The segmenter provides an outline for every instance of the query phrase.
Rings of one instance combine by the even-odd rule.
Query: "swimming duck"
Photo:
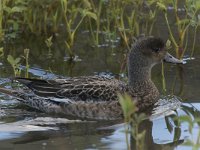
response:
[[[67,79],[44,80],[40,79],[19,78],[19,77],[14,79],[27,86],[33,92],[27,92],[27,90],[13,90],[2,88],[0,88],[0,92],[16,97],[19,101],[31,107],[45,112],[50,113],[62,114],[81,118],[96,119],[104,119],[106,120],[119,119],[123,117],[123,114],[118,100],[117,93],[127,93],[137,102],[137,106],[139,111],[143,111],[157,102],[159,98],[159,94],[158,90],[154,84],[151,79],[151,70],[153,66],[163,61],[167,62],[176,63],[182,63],[182,61],[175,58],[169,54],[166,50],[164,41],[160,38],[152,37],[143,37],[134,43],[128,57],[128,83],[115,79],[99,76],[89,76],[75,77]]]

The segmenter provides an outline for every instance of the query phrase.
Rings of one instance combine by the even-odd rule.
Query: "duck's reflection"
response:
[[[78,122],[76,123],[66,124],[64,123],[55,125],[59,130],[35,131],[23,133],[20,137],[0,141],[0,148],[8,148],[13,146],[17,149],[22,149],[22,150],[31,146],[30,150],[39,148],[44,147],[47,149],[61,150],[68,149],[111,149],[120,150],[127,149],[127,144],[125,138],[124,128],[124,124],[120,124],[120,122],[98,122],[82,123]],[[181,126],[181,123],[177,121],[176,115],[183,115],[184,113],[189,114],[192,118],[196,118],[200,116],[200,112],[192,106],[188,105],[182,105],[183,109],[173,114],[166,117],[162,117],[158,119],[149,120],[145,120],[139,124],[138,128],[138,132],[140,133],[145,130],[146,134],[145,133],[144,141],[143,150],[161,150],[163,149],[172,150],[183,143],[186,136],[189,136],[189,132],[186,130],[188,126]],[[128,142],[132,150],[138,150],[135,139],[129,134]],[[45,126],[49,126],[46,123]]]
[[[184,140],[180,139],[176,141],[169,142],[165,141],[167,143],[165,144],[161,144],[155,143],[155,141],[153,135],[153,122],[149,121],[150,120],[146,120],[142,122],[139,126],[139,132],[141,132],[145,130],[146,132],[144,139],[144,141],[143,150],[162,150],[164,148],[170,150],[172,150],[180,144],[184,142],[182,141]],[[130,142],[131,146],[131,150],[136,150],[137,148],[135,138],[134,139],[131,135]],[[162,132],[161,130],[160,132]]]

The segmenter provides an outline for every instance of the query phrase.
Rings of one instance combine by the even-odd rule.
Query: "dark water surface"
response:
[[[14,98],[0,94],[0,150],[9,150],[13,149],[18,150],[37,150],[41,149],[54,150],[62,150],[85,149],[89,150],[98,149],[109,149],[120,150],[127,149],[125,138],[123,121],[112,122],[104,121],[89,121],[73,120],[56,116],[48,115],[22,105]],[[120,43],[115,42],[113,46],[102,45],[98,48],[91,44],[86,32],[81,32],[74,49],[79,57],[77,62],[71,63],[65,60],[67,56],[65,53],[62,37],[58,36],[53,42],[52,55],[48,55],[48,50],[45,44],[45,38],[34,36],[24,36],[19,38],[16,43],[12,43],[6,44],[6,48],[5,55],[10,54],[16,57],[20,56],[23,52],[24,48],[30,48],[30,64],[31,68],[29,71],[31,77],[46,78],[71,77],[85,75],[95,75],[124,76],[124,74],[119,74],[123,58],[123,48],[120,48]],[[184,141],[192,138],[196,140],[199,130],[198,126],[193,126],[193,136],[188,132],[188,123],[182,123],[178,127],[174,122],[172,118],[176,115],[180,116],[189,113],[193,119],[200,115],[200,92],[199,88],[200,82],[200,55],[198,51],[200,47],[196,45],[195,60],[187,60],[186,64],[180,66],[168,64],[165,64],[165,74],[167,89],[167,94],[173,94],[181,98],[184,102],[184,106],[175,112],[169,110],[164,114],[165,107],[161,108],[157,116],[141,124],[140,130],[146,129],[145,144],[145,148],[149,150],[159,150],[163,149],[172,150],[188,150],[192,148],[183,145]],[[0,59],[0,81],[1,87],[11,88],[10,80],[8,78],[13,76],[13,71],[6,59]],[[161,93],[163,93],[162,87],[161,66],[160,64],[153,69],[152,74],[153,81],[155,82]],[[131,148],[134,149],[134,140],[129,138]],[[167,31],[164,31],[162,37],[167,40]],[[24,62],[21,67],[23,76],[24,73]],[[163,28],[161,23],[157,28]],[[155,31],[155,35],[162,35]],[[169,108],[177,103],[166,107]],[[200,37],[196,37],[198,42]],[[169,103],[166,98],[166,103]],[[165,114],[169,117],[164,117]],[[189,54],[185,56],[188,58]]]

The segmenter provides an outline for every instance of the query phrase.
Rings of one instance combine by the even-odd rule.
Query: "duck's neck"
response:
[[[128,77],[129,81],[128,79],[129,86],[135,87],[133,86],[140,84],[149,83],[153,84],[153,82],[151,80],[151,66],[150,68],[146,67],[142,68],[133,67],[128,69],[130,70],[128,71],[129,73]]]
[[[153,65],[150,64],[152,63],[148,61],[151,61],[146,59],[148,58],[144,58],[144,56],[139,53],[135,52],[131,52],[133,53],[130,53],[128,61],[128,70],[129,86],[132,86],[134,88],[136,86],[145,84],[149,85],[148,84],[154,85],[154,84],[151,80],[151,70],[153,66]]]

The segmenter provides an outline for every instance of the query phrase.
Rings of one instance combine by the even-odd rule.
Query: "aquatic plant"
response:
[[[53,36],[51,36],[45,40],[46,46],[47,46],[49,51],[48,54],[50,57],[52,54],[51,49],[52,43],[53,45],[52,40]]]
[[[0,42],[3,40],[4,36],[3,23],[3,14],[4,16],[3,11],[6,1],[5,0],[3,1],[1,0],[0,3]]]
[[[3,15],[4,15],[3,19],[2,23],[3,22],[4,29],[6,33],[6,37],[13,38],[15,38],[22,24],[22,20],[17,17],[18,16],[23,13],[26,9],[26,8],[23,4],[23,2],[19,0],[15,1],[5,0],[4,6],[2,12],[3,10]]]
[[[15,58],[11,55],[9,55],[7,56],[7,60],[10,64],[12,66],[13,70],[15,76],[20,76],[21,74],[21,66],[20,68],[22,60],[21,58],[23,58],[25,61],[25,77],[27,77],[28,79],[29,75],[29,71],[30,67],[29,62],[29,56],[30,50],[26,48],[25,50],[24,48],[24,55],[22,55],[19,57]]]
[[[191,23],[190,23],[192,27],[193,32],[194,30],[193,42],[192,46],[191,55],[190,54],[191,58],[194,54],[195,46],[197,31],[197,30],[200,25],[200,17],[199,13],[200,9],[200,1],[196,0],[187,0],[186,7],[187,9],[186,10],[188,14],[191,18]]]
[[[139,150],[143,150],[144,148],[144,139],[146,131],[144,130],[141,132],[139,132],[139,125],[146,119],[146,115],[143,113],[136,113],[137,109],[138,110],[136,106],[136,102],[132,100],[132,98],[128,95],[127,94],[121,95],[119,93],[118,98],[119,96],[119,101],[123,111],[125,124],[125,131],[126,137],[127,149],[130,150],[130,145],[128,141],[128,133],[131,133],[131,135],[135,141],[136,143],[136,149]],[[131,127],[129,130],[129,125],[131,125]]]
[[[0,47],[0,56],[1,58],[4,54],[4,48],[2,47]]]
[[[28,49],[24,49],[24,56],[26,64],[25,67],[26,65],[25,70],[25,77],[28,78],[29,74],[28,76],[30,66],[29,65],[29,56],[30,50]]]
[[[3,37],[3,29],[2,25],[3,15],[3,1],[0,1],[0,41],[2,41]]]
[[[9,33],[13,33],[10,35],[15,38],[17,32],[22,31],[28,31],[37,34],[46,33],[48,28],[50,31],[54,31],[58,28],[59,24],[58,22],[60,21],[58,15],[56,15],[52,9],[53,8],[58,5],[58,1],[46,1],[48,0],[43,1],[33,0],[34,1],[24,0],[14,0],[16,1],[8,0],[4,0],[5,4],[3,9],[2,10],[3,14],[4,12],[4,17],[2,21],[3,22],[3,26],[8,34]],[[50,26],[51,22],[53,23],[53,27]],[[57,27],[54,26],[57,25]]]
[[[200,8],[199,0],[186,0],[182,9],[178,8],[181,3],[177,0],[168,0],[170,1],[162,0],[134,0],[136,1],[128,0],[112,0],[108,1],[102,0],[98,1],[88,0],[78,0],[74,1],[70,0],[62,0],[50,1],[46,0],[42,1],[34,0],[31,1],[27,0],[18,0],[14,1],[10,0],[5,0],[1,1],[0,22],[0,36],[2,41],[4,34],[4,30],[6,33],[6,37],[15,38],[17,34],[22,32],[26,33],[30,32],[38,35],[39,34],[47,33],[53,35],[57,32],[63,31],[64,27],[66,37],[65,41],[67,54],[72,60],[75,56],[75,52],[74,45],[78,30],[83,24],[89,29],[92,37],[94,39],[95,45],[99,45],[99,41],[101,40],[100,35],[103,35],[104,39],[114,39],[120,36],[123,43],[127,49],[130,49],[130,44],[132,41],[131,37],[136,37],[141,34],[151,35],[157,18],[157,14],[159,10],[163,11],[166,22],[170,35],[170,39],[175,47],[177,56],[182,58],[187,48],[187,34],[190,27],[194,28],[194,40],[191,55],[193,55],[196,37],[196,32],[199,25],[199,21],[198,12]],[[178,35],[172,31],[168,14],[171,11],[167,8],[173,5],[173,10],[176,21],[175,26],[178,32]],[[88,26],[85,21],[88,21]],[[155,7],[156,4],[159,7]],[[114,35],[116,36],[109,36]]]
[[[102,16],[101,18],[102,9],[104,1],[105,0],[99,0],[98,5],[97,3],[97,7],[95,4],[93,0],[87,1],[88,3],[88,8],[92,8],[91,9],[94,14],[94,17],[89,17],[89,25],[90,31],[95,43],[95,45],[99,45],[99,35],[101,22]],[[96,26],[96,30],[93,30],[92,20],[95,20]]]
[[[17,58],[12,57],[14,56],[8,55],[7,59],[8,61],[11,65],[13,69],[14,75],[16,76],[20,76],[21,72],[20,66],[21,62],[20,64],[21,58],[17,57]]]
[[[163,0],[159,0],[157,3],[157,6],[163,11],[165,20],[166,22],[170,37],[170,39],[175,47],[176,52],[176,56],[179,58],[181,58],[183,57],[186,50],[186,48],[184,42],[184,41],[188,40],[186,38],[186,34],[190,26],[193,24],[195,16],[197,15],[197,13],[200,9],[200,2],[197,0],[187,0],[185,1],[184,13],[183,11],[181,16],[180,13],[181,10],[177,7],[179,6],[179,1],[177,0],[171,0],[167,1]],[[171,4],[173,7],[175,18],[176,23],[175,24],[178,34],[178,40],[176,35],[172,30],[169,21],[168,12],[168,8]]]
[[[62,0],[59,2],[61,2],[63,18],[65,22],[65,26],[67,34],[67,38],[65,42],[68,54],[71,60],[73,60],[75,58],[75,54],[72,48],[74,44],[75,36],[76,33],[83,21],[86,16],[94,17],[95,15],[86,8],[81,8],[81,2],[75,3],[71,2],[73,1],[66,0]]]
[[[158,9],[153,7],[156,1],[149,1],[139,0],[131,1],[125,0],[126,2],[127,3],[122,3],[120,8],[122,9],[120,12],[120,17],[119,21],[117,25],[119,29],[120,34],[124,41],[128,49],[130,49],[130,46],[129,46],[133,39],[131,38],[134,37],[138,37],[140,34],[151,35],[156,18],[157,11]],[[131,6],[130,5],[133,7],[131,12],[129,12],[125,11],[127,7]]]
[[[186,115],[182,116],[180,116],[178,117],[179,121],[183,123],[187,123],[188,125],[188,130],[191,136],[191,138],[190,139],[186,139],[186,140],[183,144],[183,145],[188,146],[192,148],[192,150],[198,150],[200,147],[200,128],[199,130],[200,124],[200,119],[199,117],[194,119],[193,121],[191,117],[192,116]],[[199,131],[194,131],[193,128],[194,130],[195,125],[198,125],[198,129],[197,130]],[[195,133],[197,133],[197,137],[196,138],[194,137]]]
[[[168,130],[171,134],[174,133],[173,140],[174,142],[179,143],[180,140],[181,144],[182,145],[187,146],[191,148],[193,150],[198,150],[200,147],[200,128],[199,130],[200,124],[200,119],[199,117],[200,113],[192,104],[191,106],[185,105],[181,105],[182,109],[180,109],[184,112],[184,116],[182,113],[181,115],[177,112],[179,111],[174,111],[175,113],[171,115],[167,116],[165,116],[165,122]],[[184,132],[187,131],[189,132],[189,136],[183,140],[181,140],[181,138],[183,126],[187,126],[187,129],[184,129]]]

